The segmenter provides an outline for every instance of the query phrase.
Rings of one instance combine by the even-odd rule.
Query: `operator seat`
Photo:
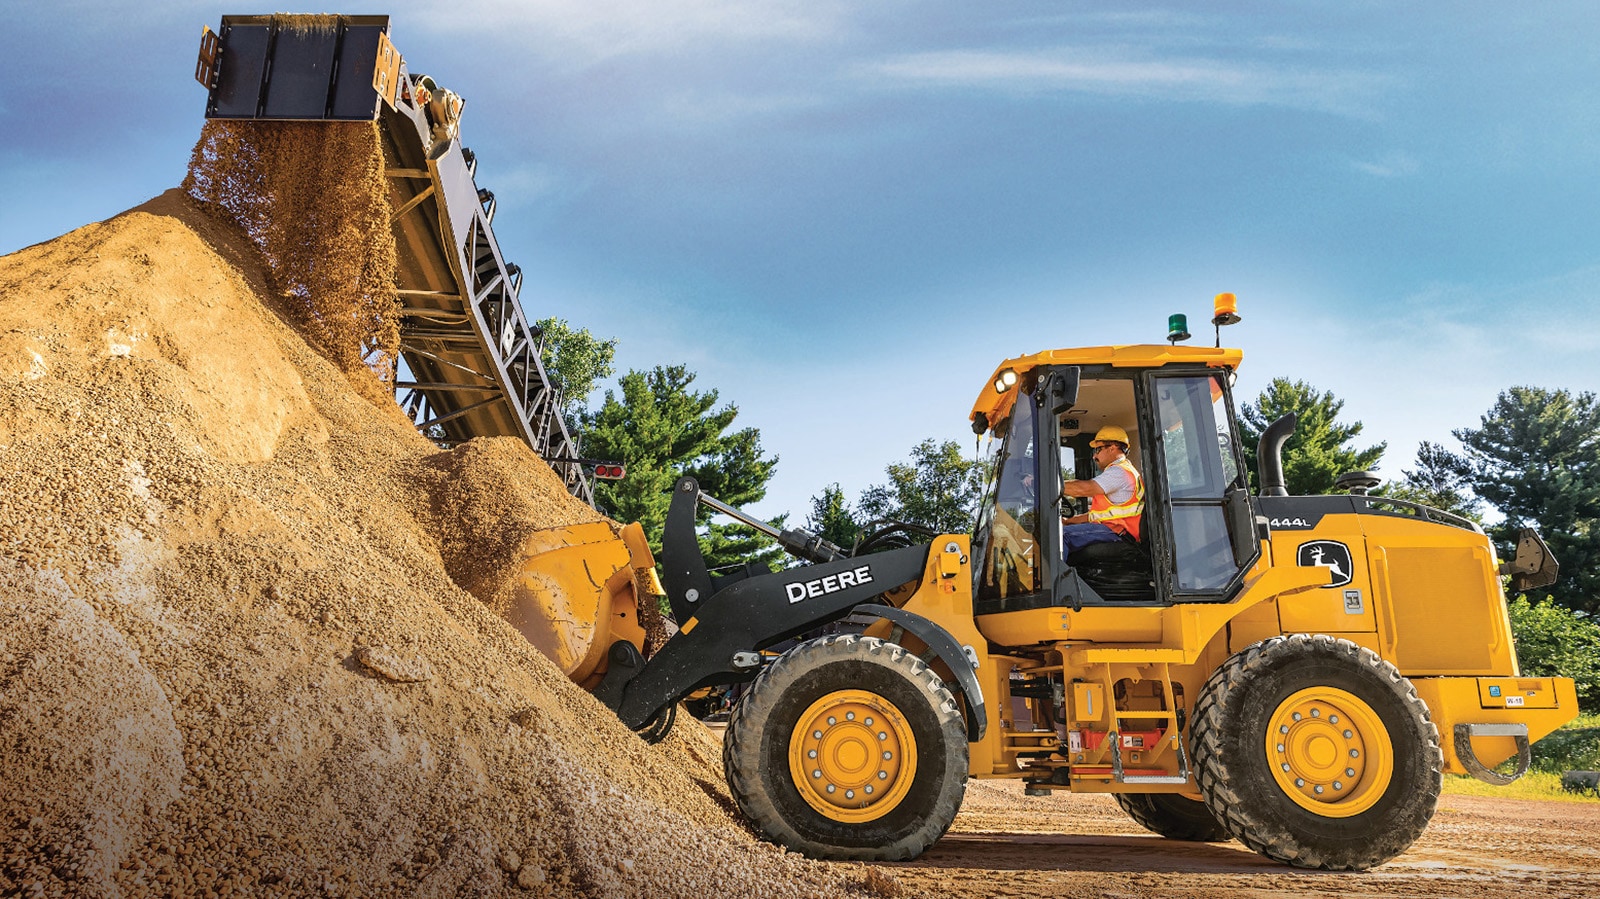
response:
[[[1154,602],[1156,597],[1153,579],[1153,564],[1146,546],[1124,535],[1117,541],[1093,544],[1076,551],[1069,560],[1085,583],[1106,600],[1133,602]],[[1140,533],[1149,536],[1145,526],[1145,515],[1140,513]]]

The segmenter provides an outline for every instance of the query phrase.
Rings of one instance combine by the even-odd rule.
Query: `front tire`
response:
[[[914,859],[945,833],[963,801],[969,762],[964,723],[954,697],[928,665],[897,644],[858,635],[833,635],[802,644],[777,659],[764,671],[733,712],[724,739],[724,763],[731,791],[740,808],[766,838],[815,858],[880,861]]]
[[[1114,793],[1114,800],[1134,821],[1147,829],[1168,839],[1201,842],[1225,842],[1231,839],[1230,834],[1203,802],[1176,793]]]
[[[1361,871],[1384,863],[1409,847],[1421,834],[1434,813],[1441,786],[1442,755],[1437,730],[1411,683],[1391,664],[1351,641],[1320,635],[1295,634],[1270,638],[1237,653],[1214,672],[1196,700],[1193,739],[1197,759],[1196,780],[1208,808],[1235,838],[1266,857],[1298,867]]]

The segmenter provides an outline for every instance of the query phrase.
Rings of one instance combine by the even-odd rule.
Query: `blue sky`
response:
[[[1600,11],[1593,3],[1133,3],[774,0],[405,0],[346,12],[391,14],[391,35],[411,67],[467,98],[462,138],[480,157],[479,184],[497,193],[496,235],[526,276],[521,296],[530,319],[554,314],[618,340],[622,369],[685,362],[781,457],[770,497],[754,511],[804,520],[809,498],[834,481],[854,496],[925,436],[974,444],[964,417],[987,375],[1001,359],[1050,347],[1162,341],[1169,313],[1187,312],[1200,342],[1213,293],[1235,291],[1245,320],[1223,335],[1246,352],[1238,390],[1248,400],[1273,376],[1297,377],[1338,395],[1372,440],[1390,443],[1380,471],[1397,477],[1421,440],[1447,441],[1513,384],[1600,390],[1593,350],[1600,320]],[[0,41],[0,254],[125,210],[178,183],[202,121],[204,93],[191,79],[200,30],[225,14],[273,11],[192,1],[16,3]]]

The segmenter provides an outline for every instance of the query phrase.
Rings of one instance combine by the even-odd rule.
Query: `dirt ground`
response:
[[[1600,803],[1513,800],[1445,795],[1428,830],[1413,848],[1379,869],[1360,874],[1301,871],[1277,865],[1235,843],[1189,843],[1163,839],[1136,826],[1108,797],[1061,794],[1026,798],[1015,781],[974,781],[950,833],[915,862],[888,865],[909,897],[1012,897],[1075,896],[1122,897],[1203,897],[1326,896],[1349,897],[1518,897],[1522,899],[1600,896]]]

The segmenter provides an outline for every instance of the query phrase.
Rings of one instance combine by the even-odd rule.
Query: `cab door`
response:
[[[1238,432],[1223,372],[1192,370],[1171,373],[1155,372],[1145,377],[1146,419],[1155,438],[1148,443],[1151,459],[1147,476],[1147,521],[1153,513],[1167,551],[1159,554],[1160,577],[1172,602],[1224,601],[1238,593],[1244,574],[1261,554]]]

